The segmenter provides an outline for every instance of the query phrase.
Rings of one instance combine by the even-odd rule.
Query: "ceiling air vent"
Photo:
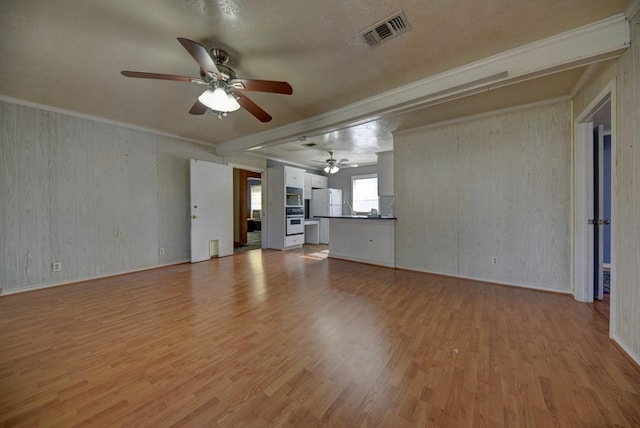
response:
[[[401,11],[377,23],[363,31],[361,34],[366,44],[371,47],[376,46],[387,40],[391,39],[409,30],[410,27],[403,12]]]

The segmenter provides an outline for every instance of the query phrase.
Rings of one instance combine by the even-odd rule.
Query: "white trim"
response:
[[[588,121],[588,117],[593,113],[594,113],[603,106],[601,105],[606,103],[605,99],[609,93],[615,92],[616,86],[616,80],[615,78],[608,82],[603,88],[592,100],[588,105],[576,118],[574,122],[577,123]],[[612,104],[611,109],[615,108]]]
[[[569,96],[573,99],[577,94],[584,86],[593,75],[595,72],[599,64],[595,63],[588,65],[584,72],[583,72],[578,80],[574,85],[570,92]]]
[[[589,211],[593,204],[592,192],[588,192],[588,187],[593,181],[591,164],[592,160],[591,151],[584,148],[592,141],[592,123],[576,123],[574,124],[576,142],[573,155],[574,171],[573,181],[575,190],[574,197],[574,208],[573,227],[574,231],[573,252],[573,283],[574,298],[581,302],[593,302],[592,283],[592,271],[589,267],[589,262],[593,256],[593,248],[588,246],[591,241],[589,227],[586,223],[586,219],[591,216]]]
[[[640,355],[636,354],[633,350],[633,348],[625,343],[618,335],[614,334],[615,335],[611,335],[611,339],[615,341],[618,346],[639,366],[640,366]]]
[[[27,107],[36,108],[42,110],[93,121],[140,131],[151,133],[155,135],[163,136],[180,140],[204,146],[210,149],[215,148],[214,144],[169,133],[157,130],[151,128],[147,128],[131,124],[82,113],[71,110],[64,109],[48,105],[36,103],[20,99],[9,97],[4,95],[0,95],[0,101],[6,102]]]
[[[615,77],[606,84],[598,94],[576,118],[574,122],[575,135],[574,140],[574,208],[573,219],[575,233],[573,243],[574,296],[576,300],[586,302],[593,302],[592,283],[584,281],[584,271],[589,275],[593,275],[593,257],[583,250],[593,247],[593,242],[588,239],[586,232],[587,227],[583,220],[589,217],[589,211],[593,204],[587,200],[592,193],[584,187],[593,182],[588,173],[592,168],[586,168],[589,161],[585,158],[588,154],[584,147],[588,140],[587,127],[591,127],[590,122],[593,116],[608,100],[611,110],[611,163],[612,190],[617,188],[616,158],[617,154],[617,81]],[[609,333],[611,338],[617,330],[617,319],[618,305],[615,297],[616,291],[616,265],[615,242],[617,242],[616,229],[614,226],[611,231],[611,259],[612,263],[610,277],[610,312]],[[611,192],[611,223],[616,225],[615,204],[616,191]]]
[[[252,149],[258,146],[265,147],[287,142],[303,135],[337,129],[360,122],[370,121],[385,114],[421,108],[427,103],[456,94],[477,90],[487,90],[490,86],[484,79],[496,77],[494,84],[514,80],[520,81],[532,75],[537,76],[573,68],[578,64],[585,65],[595,58],[601,59],[620,55],[630,44],[630,29],[624,14],[619,14],[612,17],[535,42],[441,73],[354,103],[338,109],[279,127],[221,143],[216,146],[216,154],[223,156]],[[467,87],[474,82],[484,82]],[[506,71],[507,77],[499,77]]]
[[[226,165],[232,168],[245,170],[258,173],[264,174],[266,171],[266,167],[264,168],[258,168],[254,166],[249,166],[241,164],[230,162],[225,162],[225,166]]]
[[[330,249],[328,258],[330,258],[366,264],[378,266],[389,268],[395,268],[395,264],[393,263],[381,262],[377,261],[373,261],[370,259],[363,259],[355,257],[350,256],[336,255],[332,255]]]
[[[392,132],[392,135],[401,135],[406,133],[410,133],[418,131],[423,131],[445,126],[449,126],[476,120],[494,116],[508,114],[514,112],[546,106],[570,101],[570,96],[564,96],[510,107],[503,108],[451,119],[410,128],[403,129]]]
[[[572,294],[572,290],[541,286],[524,283],[517,283],[500,281],[492,279],[481,278],[449,273],[445,273],[406,267],[398,265],[395,267],[399,269],[411,271],[431,274],[476,281],[491,284],[536,290],[556,293],[570,295]]]
[[[617,181],[617,90],[617,81],[615,77],[607,86],[610,88],[610,102],[611,124],[610,136],[611,152],[611,205],[610,209],[611,217],[611,224],[615,225],[616,219],[616,189],[618,188]],[[610,298],[612,302],[610,305],[610,327],[609,334],[612,335],[617,331],[618,303],[615,299],[617,292],[616,282],[617,276],[615,267],[617,258],[615,244],[618,240],[616,232],[617,227],[611,227],[610,256],[610,260],[613,265],[610,270]]]
[[[640,0],[635,0],[630,3],[625,11],[625,15],[630,21],[640,10]]]
[[[180,264],[189,263],[189,260],[185,259],[186,260],[177,261],[165,264],[151,266],[144,268],[136,269],[114,273],[107,274],[65,281],[37,285],[18,288],[19,289],[13,289],[3,290],[1,294],[3,296],[15,294],[60,286],[75,284],[83,282],[107,278],[128,274],[136,273],[154,269],[177,265]]]

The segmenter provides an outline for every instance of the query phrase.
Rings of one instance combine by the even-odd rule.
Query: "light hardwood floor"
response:
[[[572,297],[335,260],[301,252],[253,251],[194,265],[186,264],[0,298],[0,425],[9,426],[137,426],[349,426],[640,426],[640,374],[607,337],[607,322],[588,305],[575,302]]]

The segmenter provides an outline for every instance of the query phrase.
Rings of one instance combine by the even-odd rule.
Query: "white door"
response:
[[[603,274],[604,252],[603,225],[604,227],[604,127],[601,125],[593,129],[595,130],[594,140],[594,211],[593,215],[594,229],[594,299],[603,300]]]
[[[602,124],[594,129],[594,211],[593,215],[594,229],[594,299],[604,300],[604,294],[610,293],[605,283],[610,286],[610,278],[605,282],[605,266],[611,267],[611,228],[610,224],[611,210],[611,133],[605,130]]]
[[[232,168],[228,166],[205,161],[190,159],[190,166],[191,255],[191,263],[207,260],[216,255],[220,257],[233,254],[233,195]]]

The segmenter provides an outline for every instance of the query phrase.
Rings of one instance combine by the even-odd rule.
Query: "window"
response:
[[[262,202],[262,192],[261,191],[262,187],[259,183],[258,185],[250,185],[250,202],[251,218],[260,218]]]
[[[352,189],[353,211],[360,213],[369,213],[373,209],[378,210],[378,179],[377,174],[369,174],[365,175],[352,176]]]

